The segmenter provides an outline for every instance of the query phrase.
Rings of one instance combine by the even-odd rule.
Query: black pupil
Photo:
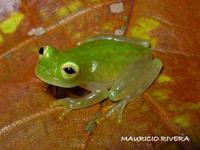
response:
[[[70,67],[66,67],[65,69],[64,67],[64,71],[69,74],[74,74],[75,72],[75,70],[74,69]]]
[[[42,55],[44,52],[44,48],[42,46],[39,50],[39,54]]]

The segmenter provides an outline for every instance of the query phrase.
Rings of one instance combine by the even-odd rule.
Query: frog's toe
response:
[[[116,114],[116,118],[119,124],[120,123],[122,122],[122,113],[123,115],[122,111],[118,111]]]
[[[59,117],[59,120],[63,121],[66,114],[70,112],[72,109],[63,109],[65,110],[61,112],[58,117]]]
[[[65,115],[71,111],[72,110],[72,106],[69,101],[62,99],[60,100],[58,100],[51,103],[50,106],[51,108],[55,107],[60,106],[64,107],[64,110],[59,114],[59,118],[62,122],[64,119]]]
[[[108,112],[107,111],[106,118],[112,117],[110,116],[115,115],[116,118],[119,123],[123,122],[122,121],[122,119],[123,111],[127,103],[126,100],[123,100],[121,101],[117,104],[113,106],[112,107]]]
[[[62,99],[58,100],[57,100],[51,103],[50,102],[50,107],[53,108],[54,107],[61,106],[65,108],[66,109],[70,108],[71,107],[70,103],[66,100]]]

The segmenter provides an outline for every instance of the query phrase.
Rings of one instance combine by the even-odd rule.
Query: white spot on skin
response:
[[[34,28],[30,31],[28,33],[29,36],[34,36],[32,35],[38,36],[43,34],[47,31],[42,27],[37,27],[39,28]]]
[[[59,79],[55,77],[52,78],[56,81],[59,81]]]
[[[92,64],[91,72],[95,72],[97,67],[97,62],[93,61]]]
[[[82,103],[81,102],[77,102],[78,105]]]
[[[110,5],[110,11],[113,13],[118,14],[124,11],[124,6],[123,2],[118,2],[120,3],[115,3]]]

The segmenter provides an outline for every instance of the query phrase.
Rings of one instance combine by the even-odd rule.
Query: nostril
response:
[[[42,55],[44,52],[44,48],[42,46],[39,50],[39,54]]]

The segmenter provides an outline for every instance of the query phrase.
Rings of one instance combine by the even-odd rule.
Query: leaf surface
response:
[[[200,113],[200,97],[198,92],[200,88],[199,55],[199,46],[198,42],[200,38],[199,26],[200,22],[199,9],[200,2],[197,0],[190,1],[156,0],[137,0],[133,1],[125,0],[50,0],[11,1],[7,2],[4,0],[0,2],[0,119],[0,149],[47,149],[51,150],[62,149],[99,149],[103,150],[120,149],[162,149],[182,149],[197,148],[199,143],[200,123],[199,119]],[[86,124],[94,118],[97,112],[105,113],[112,103],[109,100],[88,108],[73,111],[67,114],[64,121],[58,120],[58,114],[62,111],[61,107],[50,109],[48,104],[56,99],[55,98],[47,85],[38,79],[35,75],[34,70],[38,61],[37,50],[44,45],[52,45],[61,50],[75,46],[78,42],[82,42],[85,38],[93,35],[113,33],[130,37],[141,38],[151,40],[154,56],[162,60],[164,67],[161,74],[154,84],[146,91],[140,99],[130,103],[125,109],[123,115],[123,121],[120,125],[112,118],[104,121],[99,124],[90,132],[85,131]],[[190,141],[180,142],[161,141],[155,142],[125,142],[121,141],[121,136],[176,136],[188,136]],[[69,94],[74,92],[67,91]]]

